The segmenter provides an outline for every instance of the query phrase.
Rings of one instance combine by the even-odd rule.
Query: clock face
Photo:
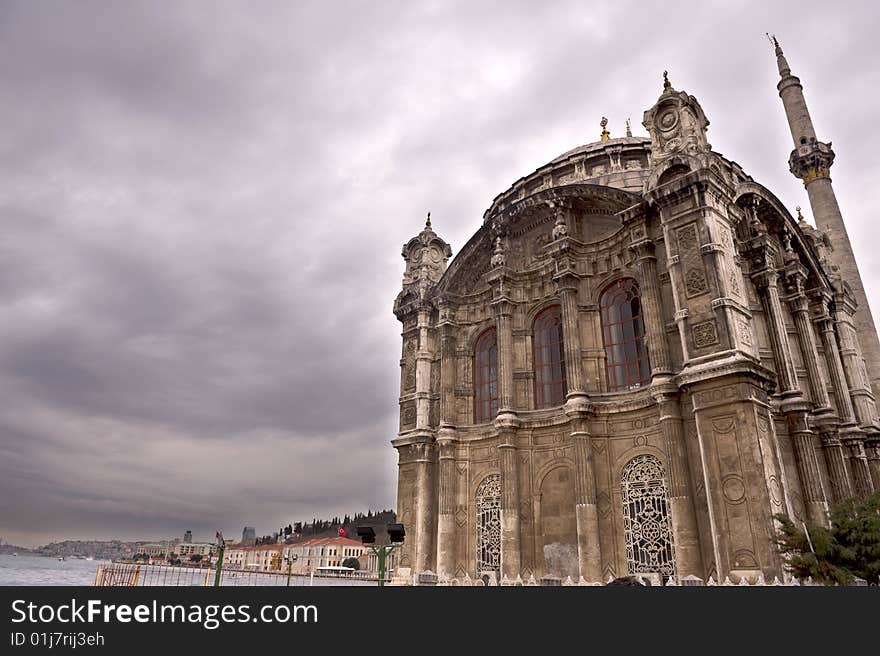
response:
[[[667,109],[661,113],[658,120],[658,124],[661,130],[666,131],[672,130],[678,124],[678,115],[676,111],[672,109]]]

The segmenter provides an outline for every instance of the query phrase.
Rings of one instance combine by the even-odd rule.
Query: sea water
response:
[[[73,558],[61,561],[54,557],[48,557],[0,555],[0,586],[90,586],[94,584],[99,564],[108,564],[107,561],[89,560]],[[253,585],[256,579],[263,585],[285,585],[287,577],[279,574],[261,576],[255,572],[237,572],[225,571],[222,578],[222,586]],[[358,585],[376,586],[375,580],[371,581],[346,578],[330,578],[316,577],[312,580],[309,576],[295,575],[291,577],[291,586],[349,586]],[[208,572],[203,569],[196,571],[189,568],[181,568],[180,574],[185,575],[179,578],[185,581],[201,580]],[[167,567],[163,569],[170,573],[168,581],[175,581],[175,568]],[[213,574],[209,574],[210,580],[213,581]]]

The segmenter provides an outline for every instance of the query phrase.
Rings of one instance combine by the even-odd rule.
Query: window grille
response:
[[[626,465],[621,480],[627,564],[629,574],[657,572],[665,576],[674,576],[674,548],[668,508],[668,494],[664,469],[658,458],[648,453],[636,457]]]
[[[501,475],[495,474],[487,477],[479,486],[476,496],[476,572],[478,576],[483,572],[490,571],[500,572],[501,549]]]

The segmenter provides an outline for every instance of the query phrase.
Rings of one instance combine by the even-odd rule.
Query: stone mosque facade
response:
[[[776,43],[779,89],[794,143],[788,167],[805,184],[816,228],[791,211],[736,163],[713,151],[707,140],[708,120],[696,98],[664,81],[663,92],[642,120],[650,137],[610,138],[603,119],[601,140],[572,150],[519,180],[495,198],[476,232],[450,263],[451,247],[428,224],[402,248],[407,269],[393,310],[402,324],[399,434],[392,442],[399,456],[398,515],[408,533],[397,566],[449,578],[583,577],[588,582],[641,572],[680,577],[782,577],[782,562],[774,547],[776,512],[813,524],[827,524],[829,504],[880,489],[880,426],[875,399],[880,392],[880,344],[829,174],[834,157],[830,143],[818,142],[800,84]]]

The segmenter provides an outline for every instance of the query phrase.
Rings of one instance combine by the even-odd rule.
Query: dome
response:
[[[484,215],[485,220],[517,201],[545,189],[576,183],[586,183],[613,188],[634,193],[640,193],[649,174],[648,168],[651,149],[651,139],[646,137],[624,137],[596,142],[580,146],[564,153],[530,174],[519,179],[507,190],[498,195]]]

